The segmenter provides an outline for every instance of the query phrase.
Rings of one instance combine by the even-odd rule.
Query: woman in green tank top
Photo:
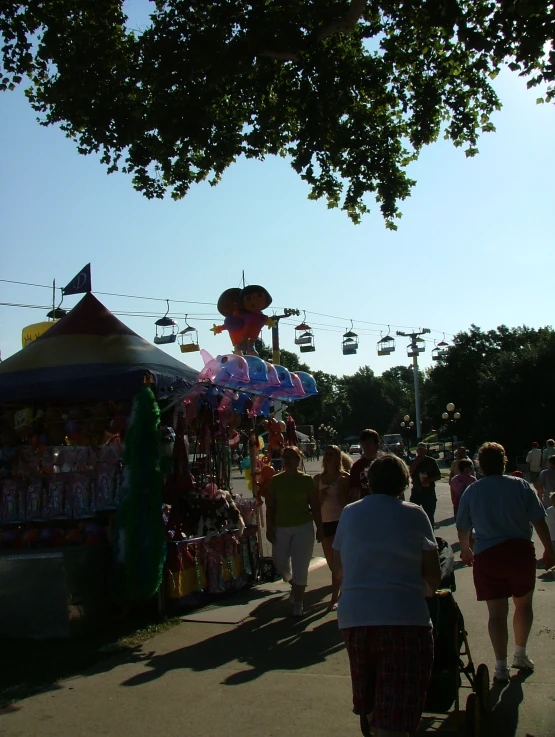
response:
[[[316,526],[318,539],[321,539],[321,516],[318,495],[311,476],[299,470],[302,454],[297,447],[286,447],[283,453],[283,471],[277,474],[271,479],[266,497],[267,512],[266,517],[268,541],[273,545],[273,557],[275,568],[292,587],[290,600],[293,605],[293,616],[303,616],[303,596],[307,584],[308,570],[314,546],[314,523]]]

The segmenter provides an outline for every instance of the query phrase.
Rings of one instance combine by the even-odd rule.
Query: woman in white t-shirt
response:
[[[429,519],[421,507],[398,498],[410,484],[408,467],[396,456],[387,454],[374,461],[367,472],[370,495],[344,508],[334,539],[334,573],[342,582],[338,610],[338,622],[344,637],[349,656],[353,691],[354,712],[360,715],[363,727],[365,718],[378,735],[403,736],[417,730],[424,704],[433,661],[433,636],[426,598],[439,587],[441,576],[437,546]]]

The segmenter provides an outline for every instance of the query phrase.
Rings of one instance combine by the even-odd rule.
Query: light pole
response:
[[[400,424],[401,428],[406,429],[407,443],[407,455],[410,455],[410,434],[415,425],[415,423],[411,420],[408,414],[404,416],[403,420]]]
[[[455,448],[454,445],[454,431],[455,423],[459,420],[461,416],[460,412],[456,410],[454,403],[450,402],[446,406],[446,411],[442,413],[442,419],[447,423],[450,430],[452,441],[452,455],[454,459]]]
[[[416,429],[417,441],[421,440],[422,435],[420,406],[419,385],[418,354],[425,350],[424,341],[421,336],[430,333],[430,329],[425,328],[415,332],[409,333],[397,331],[398,336],[408,337],[412,340],[407,347],[407,356],[412,357],[415,403]]]

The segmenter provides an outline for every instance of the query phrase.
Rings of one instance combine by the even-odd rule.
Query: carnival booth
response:
[[[154,455],[145,455],[155,470],[159,468],[158,435],[159,412],[153,397],[164,403],[188,390],[196,380],[197,372],[148,343],[118,320],[89,292],[73,310],[22,350],[0,363],[0,403],[2,410],[0,465],[0,633],[12,636],[65,636],[105,616],[108,603],[128,592],[113,578],[113,545],[119,529],[123,530],[132,520],[116,520],[126,489],[124,443],[130,433],[129,453],[145,439],[135,430],[135,444],[129,420],[133,398],[148,392],[152,397],[149,420],[154,426]],[[142,541],[131,541],[120,557],[122,561],[136,552],[148,550],[149,538],[160,534],[161,486],[154,522],[142,521]],[[162,526],[162,546],[153,557],[155,567],[163,565],[165,554],[165,534]]]
[[[253,347],[260,328],[272,321],[258,313],[270,298],[266,290],[250,288],[248,294],[253,312],[236,310],[225,329],[232,328],[235,353],[214,357],[201,349],[205,367],[198,373],[134,333],[89,293],[75,307],[25,348],[0,364],[0,403],[2,410],[0,485],[0,633],[15,636],[66,636],[104,617],[115,607],[128,608],[157,598],[167,611],[177,612],[262,579],[262,505],[265,486],[278,466],[284,444],[297,444],[293,417],[284,422],[275,416],[282,407],[317,392],[313,377],[300,371],[296,374],[260,359]],[[231,456],[240,447],[252,497],[231,494]],[[259,436],[263,430],[269,431],[266,445]]]
[[[213,328],[216,334],[227,329],[235,352],[214,357],[204,349],[200,351],[205,365],[198,375],[196,385],[175,403],[179,415],[174,450],[173,475],[166,484],[169,543],[168,548],[166,599],[167,610],[175,612],[204,601],[209,597],[265,578],[266,561],[261,555],[263,548],[263,502],[267,484],[280,465],[284,445],[298,445],[294,420],[289,413],[286,423],[279,417],[287,405],[318,393],[313,377],[303,372],[292,373],[282,366],[263,361],[257,354],[256,345],[262,326],[272,327],[273,321],[261,311],[271,303],[271,297],[263,287],[252,285],[242,289],[228,289],[218,299],[218,309],[225,318],[224,324]],[[241,463],[253,497],[233,496],[230,492],[230,467],[232,454],[243,459]]]

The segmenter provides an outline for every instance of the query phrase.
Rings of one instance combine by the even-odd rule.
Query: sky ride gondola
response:
[[[179,332],[179,341],[180,351],[183,353],[188,353],[200,351],[200,348],[198,336],[198,331],[187,323],[187,315],[185,315],[185,328]]]
[[[167,310],[164,316],[155,322],[156,330],[156,334],[153,342],[158,345],[163,344],[168,344],[176,342],[177,338],[177,323],[171,318],[168,315],[170,307],[169,304],[169,300],[167,300]]]

